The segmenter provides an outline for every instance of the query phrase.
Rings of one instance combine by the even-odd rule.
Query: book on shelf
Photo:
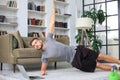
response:
[[[29,35],[27,36],[32,37],[40,37],[39,33],[37,32],[31,32],[27,34]]]
[[[55,8],[55,13],[57,14],[61,14],[61,9],[59,8]]]
[[[38,32],[30,32],[29,34],[28,32],[28,37],[40,37],[45,38],[46,36],[46,32],[42,32],[41,36]]]
[[[55,34],[55,38],[59,38],[69,36],[67,35],[61,35]]]
[[[11,7],[17,8],[17,1],[15,0],[7,0],[6,5],[6,6]]]
[[[45,6],[40,6],[40,11],[46,12],[45,11]]]
[[[28,18],[28,25],[37,25],[43,27],[45,26],[45,20],[43,19],[38,19],[32,18]]]
[[[3,35],[7,34],[7,31],[5,30],[0,30],[0,36]]]
[[[31,25],[36,25],[36,19],[34,18],[28,18],[28,24]]]
[[[39,11],[45,12],[45,6],[40,6],[40,5],[36,7],[38,12]]]
[[[55,21],[55,27],[67,28],[68,25],[67,22],[61,22]]]
[[[34,2],[28,2],[28,9],[31,10],[37,10],[36,6]]]
[[[14,7],[17,8],[17,1],[15,0],[14,3]]]
[[[42,11],[44,12],[45,10],[45,6],[43,5],[37,5],[33,2],[28,2],[28,8],[29,10]]]
[[[5,22],[6,16],[2,15],[0,15],[0,22]]]
[[[43,27],[45,26],[45,21],[46,20],[42,19],[40,21],[40,26]]]
[[[42,32],[42,37],[46,38],[44,37],[46,37],[46,32]]]
[[[65,0],[55,0],[58,1],[65,2]]]

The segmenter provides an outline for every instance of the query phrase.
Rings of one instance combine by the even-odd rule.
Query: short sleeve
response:
[[[43,58],[41,59],[42,63],[48,63],[48,59],[47,58]]]

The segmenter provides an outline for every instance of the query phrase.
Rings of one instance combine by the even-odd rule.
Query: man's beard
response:
[[[43,43],[41,43],[41,47],[40,50],[44,49],[43,48]]]

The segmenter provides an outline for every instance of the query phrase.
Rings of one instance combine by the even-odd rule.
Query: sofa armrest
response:
[[[3,59],[1,60],[0,61],[4,61],[4,59],[8,59],[5,61],[8,61],[12,56],[13,58],[12,51],[12,35],[10,34],[8,34],[0,36],[0,59]]]

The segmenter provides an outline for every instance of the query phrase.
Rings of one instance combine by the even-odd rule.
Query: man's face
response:
[[[33,39],[32,46],[36,49],[42,49],[43,45],[43,44],[42,40],[39,40],[35,39],[34,41]]]

